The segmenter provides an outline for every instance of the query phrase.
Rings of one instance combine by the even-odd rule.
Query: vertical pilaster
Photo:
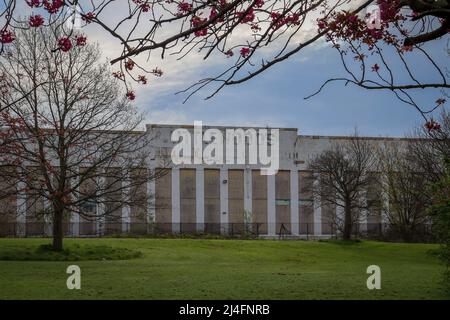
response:
[[[130,178],[129,174],[126,174],[124,180],[125,181],[122,181],[123,185],[122,194],[122,198],[124,201],[124,203],[122,207],[122,232],[124,233],[128,233],[130,229],[131,215],[130,217],[131,212],[130,205],[129,206],[130,194]]]
[[[205,206],[204,201],[204,168],[203,166],[196,168],[196,228],[197,232],[204,232],[204,228],[205,214],[204,210]]]
[[[50,214],[52,209],[51,206],[50,200],[44,197],[43,201],[44,211],[45,211],[44,218],[44,235],[50,237],[53,235],[53,224],[52,215]]]
[[[291,232],[294,236],[299,234],[299,209],[298,194],[299,196],[298,187],[298,170],[297,168],[293,168],[290,172],[290,194],[291,198],[290,202],[291,214],[290,221],[291,219]]]
[[[245,217],[245,225],[250,224],[246,227],[251,231],[253,218],[252,205],[252,171],[249,167],[244,170],[244,209],[246,214]]]
[[[23,176],[22,176],[19,171],[19,180],[17,183],[17,194],[16,201],[17,215],[16,222],[17,220],[16,234],[17,236],[22,237],[26,236],[26,222],[27,206],[26,199],[27,197],[25,189],[26,189],[26,184],[22,181],[21,180]]]
[[[172,171],[172,232],[177,233],[181,232],[180,231],[180,225],[181,221],[180,212],[180,169],[178,168],[173,168]]]
[[[70,225],[71,234],[74,238],[79,236],[79,228],[80,218],[79,213],[73,212],[71,212],[70,215],[69,221]],[[80,182],[79,181],[79,167],[76,172],[77,172],[77,176],[71,181],[72,187]],[[74,193],[78,198],[79,195],[79,190],[80,186],[78,185]]]
[[[276,235],[276,214],[275,191],[275,176],[276,175],[272,174],[267,176],[267,214],[268,232],[268,236],[272,236]]]
[[[390,208],[389,199],[389,195],[387,191],[389,187],[388,186],[387,178],[384,174],[381,179],[382,179],[382,187],[381,196],[383,204],[381,212],[381,232],[383,232],[387,228],[387,224],[389,224],[389,217],[388,219]]]
[[[155,221],[156,207],[155,203],[156,185],[155,180],[156,179],[152,178],[147,183],[147,223],[152,225]]]
[[[359,225],[359,231],[363,234],[365,234],[367,231],[367,227],[369,210],[366,209],[362,209],[360,214]],[[365,190],[360,192],[360,198],[359,200],[363,208],[365,208],[367,205],[367,191]]]
[[[336,205],[336,224],[339,228],[343,228],[344,224],[344,212],[343,201],[340,199],[336,199],[336,203],[340,205]],[[341,230],[336,230],[336,233],[339,233],[340,231]]]
[[[97,235],[99,236],[103,236],[104,234],[105,228],[106,216],[105,218],[106,209],[104,201],[106,199],[102,198],[99,198],[98,201],[97,212],[96,225]],[[105,186],[106,186],[105,175],[105,170],[100,168],[101,172],[101,176],[97,178],[98,180],[98,185],[100,189],[100,190],[104,190]]]
[[[315,194],[314,199],[314,219],[313,223],[314,227],[314,235],[319,237],[322,233],[322,219],[321,200],[319,196]],[[313,185],[314,183],[313,189],[314,187],[317,191],[321,186],[320,185],[320,174],[316,173],[314,175],[315,179]]]
[[[220,168],[220,212],[221,210],[220,217],[221,233],[226,234],[228,233],[228,224],[229,220],[228,205],[228,169],[224,168]]]

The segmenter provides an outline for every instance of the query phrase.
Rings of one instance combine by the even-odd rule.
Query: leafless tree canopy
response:
[[[378,153],[380,172],[382,176],[379,182],[388,200],[388,207],[384,207],[384,212],[389,223],[398,230],[405,240],[411,240],[418,228],[427,222],[426,208],[430,203],[430,196],[426,189],[427,183],[427,175],[423,173],[414,158],[409,154],[408,149],[416,142],[412,140],[407,140],[404,144],[394,143],[385,143],[379,148]]]
[[[426,178],[429,183],[437,182],[445,176],[445,168],[444,163],[445,159],[450,159],[450,112],[444,109],[440,114],[438,121],[440,124],[440,130],[435,130],[431,131],[421,127],[415,129],[409,136],[414,139],[412,141],[408,146],[408,151],[407,155],[417,168]]]
[[[342,226],[344,239],[350,239],[352,231],[353,225],[359,221],[361,212],[368,209],[368,203],[361,200],[363,193],[367,192],[368,188],[374,185],[376,177],[373,173],[376,169],[376,157],[374,151],[374,145],[369,141],[355,135],[349,142],[335,142],[334,145],[327,150],[311,159],[308,165],[310,169],[320,175],[320,180],[314,189],[314,196],[321,200],[321,206],[331,205],[342,209],[344,213],[343,218],[335,217],[335,222],[338,228]]]
[[[3,166],[2,179],[13,186],[0,191],[0,196],[9,196],[9,192],[24,192],[30,195],[29,199],[46,199],[51,207],[41,213],[51,215],[54,229],[54,246],[56,250],[62,247],[62,223],[69,213],[77,212],[85,219],[97,219],[111,214],[124,204],[143,205],[149,201],[146,191],[146,183],[156,177],[154,173],[147,170],[149,157],[147,148],[152,138],[142,130],[142,116],[121,93],[121,85],[112,77],[107,63],[99,63],[100,49],[94,45],[79,46],[68,52],[53,51],[59,30],[54,28],[41,28],[20,31],[16,40],[0,58],[0,72],[2,81],[7,84],[8,90],[1,98],[1,103],[8,106],[0,120],[0,162]],[[85,211],[86,204],[92,202],[102,207],[101,213]],[[138,188],[145,188],[141,197],[136,196]],[[134,196],[122,196],[123,192]]]

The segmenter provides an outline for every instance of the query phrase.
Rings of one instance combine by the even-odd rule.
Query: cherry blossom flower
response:
[[[38,27],[44,24],[44,18],[40,15],[29,16],[29,23],[30,27]]]
[[[144,85],[148,84],[147,83],[147,78],[143,75],[139,75],[138,78],[138,82],[142,83]]]
[[[70,39],[67,37],[63,37],[58,40],[59,47],[61,50],[61,51],[65,52],[69,51],[72,47],[72,43]]]
[[[12,31],[7,30],[4,30],[0,31],[0,42],[3,44],[7,44],[13,42],[15,39],[15,37]]]
[[[249,55],[251,51],[250,48],[246,47],[243,47],[242,49],[241,47],[240,54],[243,58],[245,58]]]
[[[77,37],[76,35],[76,42],[77,46],[82,46],[86,45],[87,38],[86,37],[82,35],[78,35]]]
[[[129,59],[128,59],[125,64],[125,68],[130,71],[133,70],[134,66],[135,66],[135,62],[133,60]]]
[[[132,101],[135,100],[136,96],[134,91],[129,90],[126,94],[126,97],[130,100]]]

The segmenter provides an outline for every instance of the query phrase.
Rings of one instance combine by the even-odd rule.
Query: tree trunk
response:
[[[58,206],[54,206],[53,228],[53,250],[56,251],[62,251],[63,249],[63,209],[59,208]]]
[[[349,240],[351,239],[352,227],[352,221],[351,208],[350,203],[346,201],[345,207],[344,226],[343,239],[345,240]]]

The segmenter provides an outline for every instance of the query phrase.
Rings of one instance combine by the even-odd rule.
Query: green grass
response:
[[[0,261],[0,299],[223,299],[449,299],[442,282],[444,269],[437,257],[429,252],[438,245],[385,243],[368,241],[350,243],[302,241],[161,239],[68,239],[64,242],[70,248],[75,245],[104,246],[142,251],[142,258],[127,260],[108,260],[69,262],[59,261]],[[0,254],[13,248],[30,247],[49,243],[49,239],[0,239]],[[366,268],[373,264],[380,266],[382,275],[382,290],[368,290],[366,286]],[[81,290],[67,290],[66,285],[66,267],[72,263],[81,267]]]

